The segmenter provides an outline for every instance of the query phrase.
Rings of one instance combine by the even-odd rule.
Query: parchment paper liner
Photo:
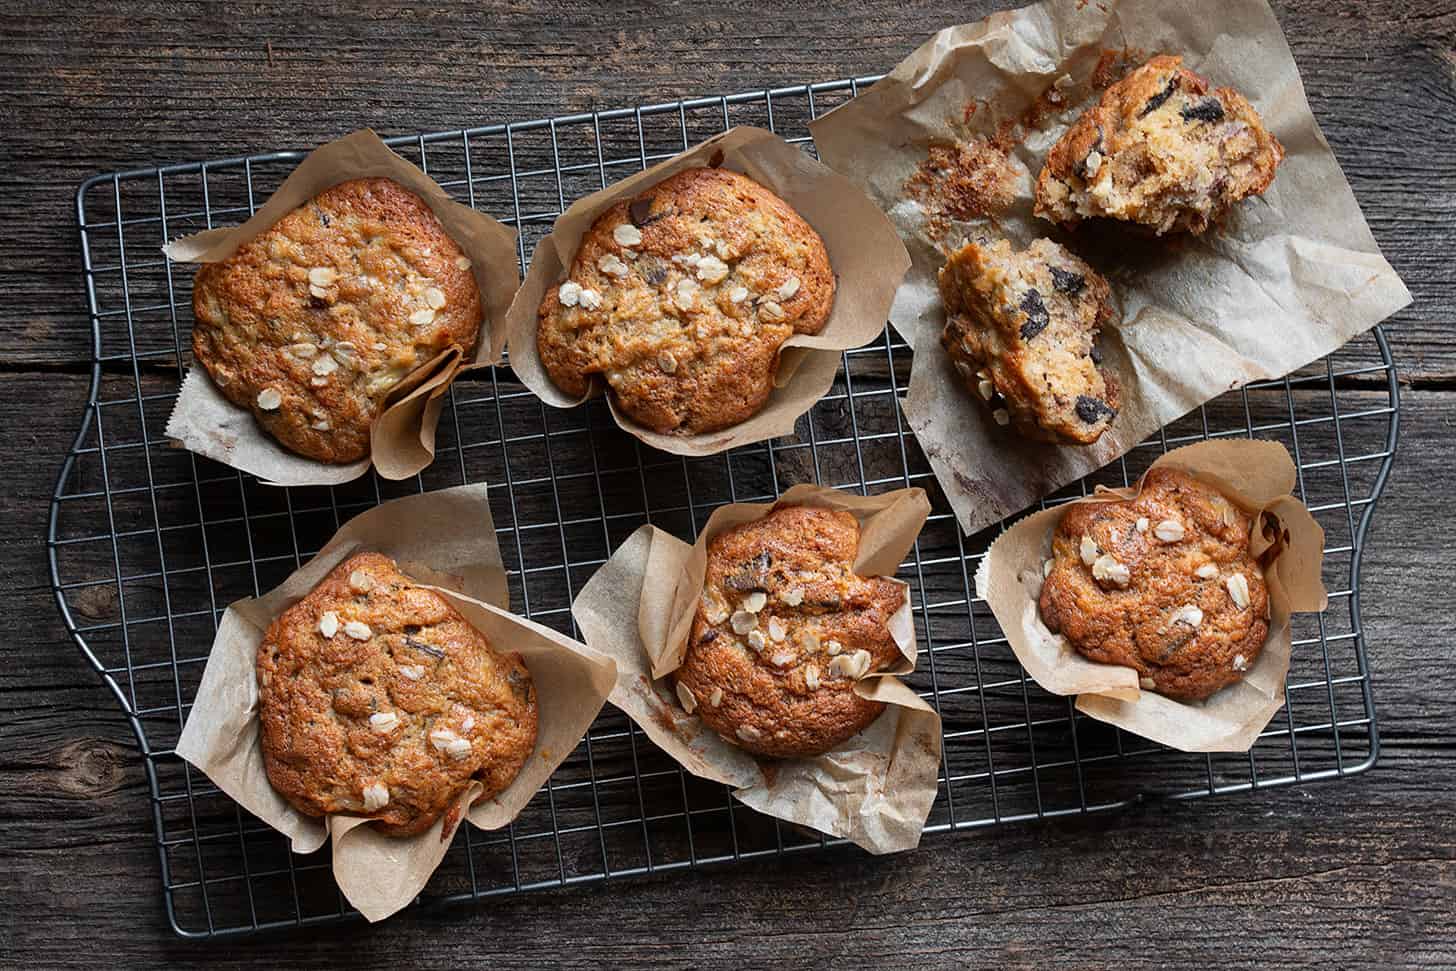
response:
[[[463,813],[478,829],[497,829],[509,824],[574,748],[606,700],[617,676],[614,661],[559,633],[508,612],[508,590],[490,513],[486,485],[471,485],[397,499],[360,514],[342,527],[318,555],[263,597],[238,601],[226,610],[177,752],[251,813],[289,838],[294,853],[311,853],[333,837],[333,874],[344,895],[370,922],[381,919],[407,905],[422,888],[449,848],[452,832],[443,832],[449,813],[422,835],[400,839],[380,834],[359,817],[336,815],[321,820],[296,811],[268,783],[260,749],[254,660],[265,629],[277,615],[308,593],[332,568],[358,551],[378,551],[395,558],[406,573],[437,590],[500,650],[522,653],[537,689],[539,725],[535,751],[512,784],[501,794]],[[456,804],[463,811],[482,789],[474,782]]]
[[[1275,18],[1263,0],[1238,0],[1212,5],[1195,0],[1049,0],[938,33],[865,93],[810,124],[821,158],[865,188],[887,212],[909,245],[913,264],[890,312],[891,322],[916,351],[904,412],[966,534],[982,529],[1120,456],[1159,428],[1219,394],[1253,380],[1280,377],[1332,351],[1410,302],[1410,294],[1380,253],[1355,198],[1307,103],[1296,64]],[[1108,276],[1121,303],[1122,324],[1103,331],[1104,362],[1122,385],[1122,409],[1112,426],[1093,446],[1053,446],[1029,442],[996,424],[958,381],[938,340],[945,319],[935,280],[944,259],[936,250],[924,212],[902,189],[933,142],[953,141],[968,128],[985,135],[1003,121],[1018,118],[1063,74],[1073,79],[1066,110],[1049,114],[1012,154],[1023,168],[1015,205],[996,221],[956,224],[960,236],[1006,235],[1019,247],[1042,235],[1067,242]],[[1183,54],[1186,64],[1218,85],[1233,85],[1250,99],[1288,152],[1269,191],[1239,205],[1223,227],[1200,238],[1157,242],[1130,240],[1115,230],[1085,228],[1066,236],[1032,215],[1033,182],[1052,143],[1095,97],[1086,83],[1103,49],[1126,49]],[[967,122],[963,113],[969,101],[980,105]]]
[[[168,243],[163,251],[173,262],[218,263],[300,205],[334,185],[357,178],[386,177],[419,194],[472,264],[472,272],[481,296],[482,313],[481,336],[476,348],[451,347],[417,368],[389,393],[387,406],[371,427],[371,456],[346,465],[318,462],[285,449],[255,421],[251,413],[232,404],[221,394],[202,367],[190,368],[166,428],[166,434],[185,448],[278,485],[332,485],[350,481],[364,475],[372,464],[385,479],[403,479],[415,474],[433,461],[437,422],[448,385],[468,366],[493,363],[501,360],[506,334],[503,318],[519,282],[515,232],[490,217],[452,199],[431,177],[389,149],[372,130],[362,129],[312,151],[252,217],[239,226],[210,229]]]
[[[722,431],[699,435],[659,434],[631,420],[608,398],[616,424],[648,445],[673,454],[702,456],[792,433],[796,420],[830,389],[841,359],[840,351],[869,343],[882,331],[890,305],[910,261],[904,246],[882,211],[853,183],[767,130],[742,125],[715,136],[686,151],[573,203],[536,247],[524,281],[506,317],[510,363],[521,381],[541,398],[556,407],[575,407],[606,389],[599,380],[585,398],[570,397],[554,384],[539,360],[536,340],[539,306],[547,290],[565,278],[582,238],[602,211],[686,168],[709,165],[721,152],[721,166],[754,179],[788,202],[822,237],[838,287],[830,317],[819,335],[794,335],[783,345],[773,391],[762,409],[747,420]]]
[[[867,498],[809,484],[791,487],[775,504],[730,504],[715,510],[693,547],[650,525],[638,528],[582,590],[571,609],[588,644],[617,660],[617,683],[609,699],[635,721],[654,742],[694,775],[730,785],[736,798],[762,813],[854,842],[872,853],[888,853],[915,847],[936,794],[940,746],[940,716],[895,675],[913,671],[917,648],[909,597],[889,625],[903,658],[893,670],[858,681],[856,693],[888,704],[884,713],[868,728],[820,758],[761,761],[724,740],[679,706],[671,685],[661,679],[679,665],[705,578],[707,542],[726,529],[764,517],[778,505],[813,505],[850,511],[861,522],[861,543],[854,567],[860,574],[893,576],[930,511],[923,489],[907,489]]]
[[[1273,545],[1260,529],[1261,512],[1275,516],[1281,528],[1283,548],[1264,572],[1270,603],[1269,632],[1260,655],[1245,677],[1200,703],[1179,702],[1139,688],[1139,675],[1134,668],[1088,661],[1075,651],[1063,636],[1051,634],[1041,619],[1038,607],[1044,561],[1051,556],[1051,535],[1064,513],[1075,503],[1103,503],[1136,497],[1143,481],[1128,489],[1100,489],[1094,495],[1032,514],[1015,524],[993,543],[976,574],[976,592],[989,603],[1019,662],[1036,682],[1055,695],[1077,694],[1077,709],[1092,717],[1173,748],[1190,752],[1246,752],[1285,702],[1285,681],[1291,661],[1291,613],[1324,611],[1327,600],[1321,577],[1324,532],[1304,506],[1289,493],[1296,483],[1296,468],[1285,447],[1275,441],[1213,440],[1182,447],[1159,458],[1150,468],[1177,467],[1212,485],[1254,517],[1250,549],[1256,557]]]

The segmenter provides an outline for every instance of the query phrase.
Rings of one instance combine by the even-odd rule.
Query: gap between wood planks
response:
[[[0,358],[0,375],[53,374],[88,376],[92,373],[92,364],[88,362],[39,362],[7,361]],[[126,361],[105,361],[100,366],[103,376],[131,376],[135,372],[148,376],[163,377],[176,376],[177,364],[164,360],[136,362],[135,367]],[[1456,391],[1456,374],[1421,374],[1414,377],[1400,373],[1400,362],[1396,361],[1397,377],[1400,387],[1411,390],[1441,392]],[[1339,390],[1383,390],[1387,384],[1385,378],[1375,375],[1339,375],[1334,378],[1334,387]],[[461,382],[488,383],[486,378],[464,377]]]

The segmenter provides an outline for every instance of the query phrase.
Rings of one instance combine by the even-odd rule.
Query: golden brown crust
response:
[[[1251,517],[1210,487],[1182,471],[1161,468],[1150,471],[1136,500],[1106,503],[1078,503],[1067,510],[1054,533],[1052,566],[1040,594],[1040,612],[1050,631],[1062,633],[1079,653],[1093,661],[1130,666],[1139,672],[1144,688],[1178,700],[1201,700],[1239,679],[1256,661],[1268,632],[1268,596],[1261,566],[1249,555]]]
[[[405,376],[453,344],[469,352],[477,341],[482,317],[480,296],[467,259],[423,200],[391,179],[368,178],[336,184],[288,214],[224,261],[200,267],[193,289],[194,356],[229,402],[250,411],[264,428],[289,450],[324,462],[349,463],[369,455],[370,427],[382,410],[389,393]]]
[[[535,747],[538,708],[531,676],[519,654],[498,652],[443,597],[410,581],[387,556],[362,552],[339,565],[305,597],[271,623],[256,656],[262,748],[269,783],[298,810],[312,816],[340,813],[372,817],[377,828],[389,835],[411,835],[429,828],[475,779],[485,787],[478,801],[496,796],[510,785]]]
[[[540,305],[537,344],[541,362],[554,383],[569,395],[584,396],[598,374],[604,379],[618,406],[633,420],[659,433],[703,434],[738,424],[758,411],[771,393],[781,345],[794,334],[817,334],[828,320],[835,293],[835,280],[821,238],[786,202],[746,176],[718,168],[689,168],[603,212],[582,240],[567,280],[549,290]]]
[[[889,619],[905,602],[906,588],[885,577],[860,577],[851,570],[859,546],[859,525],[850,513],[805,506],[783,506],[763,518],[717,535],[709,545],[705,586],[691,632],[689,651],[675,674],[679,700],[725,739],[755,754],[773,757],[805,757],[826,752],[866,727],[883,712],[884,704],[860,698],[853,690],[855,680],[894,665],[901,655],[888,628]]]
[[[1097,365],[1096,335],[1113,316],[1109,283],[1084,262],[1051,240],[1039,239],[1025,250],[1016,253],[1005,239],[992,244],[967,243],[951,255],[938,277],[947,316],[941,342],[969,393],[988,408],[998,423],[1007,423],[1030,440],[1084,444],[1094,443],[1113,422],[1120,404],[1116,382]]]
[[[1208,81],[1183,67],[1180,56],[1158,55],[1106,90],[1051,149],[1036,184],[1036,214],[1071,227],[1084,218],[1103,217],[1137,224],[1159,234],[1185,231],[1197,235],[1219,222],[1239,200],[1262,193],[1272,181],[1285,151],[1248,101],[1232,87],[1208,91]]]

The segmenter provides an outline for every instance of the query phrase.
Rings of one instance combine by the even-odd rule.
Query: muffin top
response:
[[[201,266],[193,288],[193,355],[229,402],[251,411],[260,424],[288,450],[328,463],[349,463],[369,455],[371,425],[385,407],[388,395],[407,375],[452,345],[468,351],[476,345],[482,318],[481,300],[468,260],[421,197],[389,179],[371,177],[337,184],[295,209],[221,262]]]
[[[1239,679],[1255,664],[1268,633],[1268,595],[1262,567],[1250,554],[1251,517],[1207,484],[1175,468],[1151,469],[1136,499],[1071,505],[1053,533],[1053,552],[1038,603],[1048,629],[1063,634],[1075,650],[1090,660],[1135,668],[1140,674],[1142,687],[1178,700],[1201,700]]]
[[[780,506],[765,517],[722,533],[709,543],[705,584],[691,631],[688,652],[675,674],[679,702],[725,739],[755,754],[774,757],[798,757],[822,754],[868,726],[883,710],[883,704],[858,697],[853,684],[867,675],[893,666],[901,655],[888,627],[890,617],[906,603],[907,588],[889,578],[858,576],[852,568],[859,546],[860,526],[850,513],[807,506]]]
[[[456,801],[473,779],[485,786],[479,800],[491,798],[509,787],[535,746],[538,710],[531,676],[519,654],[499,652],[440,595],[413,582],[387,556],[363,552],[338,565],[317,587],[268,626],[256,660],[264,764],[271,785],[301,812],[314,816],[338,813],[369,817],[388,835],[411,835],[425,830]]]
[[[787,203],[748,177],[720,168],[689,168],[602,212],[582,240],[566,280],[548,290],[540,306],[537,339],[540,360],[554,383],[569,395],[585,396],[599,375],[621,410],[634,421],[658,433],[701,434],[742,423],[762,407],[771,392],[781,346],[794,334],[817,334],[829,318],[836,284],[821,238]]]
[[[1159,235],[1171,232],[1202,233],[1222,219],[1239,200],[1262,193],[1272,181],[1285,152],[1245,97],[1228,86],[1210,91],[1207,80],[1183,67],[1180,56],[1156,56],[1105,91],[1096,105],[1085,111],[1052,148],[1036,184],[1036,215],[1070,226],[1085,218],[1102,217],[1136,224]]]

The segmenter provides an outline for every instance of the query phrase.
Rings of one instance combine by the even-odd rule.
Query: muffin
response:
[[[263,427],[288,450],[327,463],[351,463],[369,455],[371,425],[383,410],[390,392],[410,373],[452,345],[468,351],[476,345],[482,318],[481,301],[469,261],[422,199],[394,181],[371,177],[337,184],[291,212],[221,262],[201,266],[193,287],[193,354],[228,401],[251,412]]]
[[[1090,444],[1103,435],[1116,415],[1119,404],[1117,383],[1099,367],[1100,353],[1095,343],[1101,327],[1114,317],[1108,282],[1083,261],[1050,240],[1038,239],[1025,250],[1015,251],[1007,240],[984,244],[968,241],[953,253],[939,274],[939,286],[947,316],[941,342],[968,392],[983,403],[998,424],[1010,426],[1022,436],[1036,441]]]
[[[385,834],[405,836],[422,832],[451,807],[473,780],[485,787],[477,802],[496,796],[511,784],[534,748],[537,731],[537,705],[531,676],[519,654],[498,652],[442,596],[409,580],[387,556],[362,552],[339,565],[303,599],[282,613],[267,629],[256,660],[264,766],[271,785],[298,810],[313,817],[339,813],[368,817]]]
[[[1271,183],[1285,151],[1248,101],[1232,88],[1209,89],[1207,80],[1182,67],[1181,57],[1156,56],[1105,91],[1097,104],[1085,112],[1052,148],[1037,180],[1035,212],[1040,216],[1070,227],[1087,218],[1102,217],[1134,224],[1160,235],[1172,232],[1201,234],[1220,221],[1239,200],[1262,193]]]
[[[906,587],[886,577],[859,577],[852,568],[861,537],[857,520],[847,512],[804,506],[783,506],[759,520],[736,527],[714,538],[708,548],[706,578],[685,658],[674,674],[680,704],[729,742],[757,755],[786,758],[818,755],[835,747],[875,721],[885,706],[860,697],[854,692],[855,681],[894,665],[901,655],[888,627],[890,617],[906,603]]]
[[[1053,553],[1039,599],[1040,614],[1049,629],[1064,635],[1074,649],[1089,660],[1135,668],[1143,688],[1180,701],[1200,701],[1241,678],[1256,662],[1268,633],[1268,594],[1261,565],[1250,554],[1251,517],[1210,486],[1177,469],[1159,468],[1149,471],[1137,498],[1118,502],[1074,504],[1061,519],[1053,535]]]
[[[835,282],[822,239],[788,204],[750,178],[721,168],[689,168],[601,213],[581,242],[566,280],[548,290],[538,310],[537,344],[540,360],[551,380],[568,395],[586,397],[594,381],[603,379],[618,408],[634,421],[658,433],[703,434],[741,423],[761,409],[771,392],[782,344],[795,334],[816,334],[825,326],[834,300]]]

